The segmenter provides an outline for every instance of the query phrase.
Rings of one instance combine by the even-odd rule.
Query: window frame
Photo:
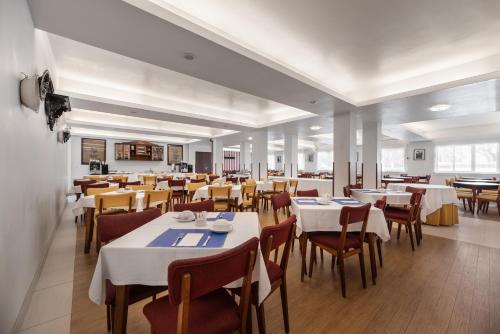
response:
[[[465,174],[498,174],[500,171],[500,143],[497,141],[490,141],[484,141],[469,143],[463,143],[459,142],[453,143],[446,143],[435,145],[434,150],[434,173],[437,174],[458,174],[456,173]],[[455,151],[453,154],[453,169],[450,171],[444,171],[438,170],[438,152],[440,147],[448,147],[446,146],[455,148],[457,146],[471,146],[471,171],[457,171],[455,168]],[[493,144],[496,145],[496,170],[487,172],[483,171],[477,171],[476,154],[476,147],[477,145]]]

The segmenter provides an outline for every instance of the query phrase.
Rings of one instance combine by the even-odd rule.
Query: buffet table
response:
[[[459,223],[458,216],[458,210],[459,202],[455,188],[450,186],[428,184],[412,183],[391,183],[387,186],[389,190],[405,191],[407,186],[420,189],[425,189],[426,192],[422,199],[420,218],[423,223],[431,225],[453,225]]]

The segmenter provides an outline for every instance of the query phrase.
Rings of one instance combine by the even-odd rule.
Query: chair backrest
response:
[[[143,177],[143,181],[145,185],[150,184],[155,185],[157,181],[157,177],[154,175],[144,175]]]
[[[296,196],[299,197],[319,197],[319,194],[317,189],[313,189],[309,190],[305,190],[297,191]]]
[[[286,191],[287,181],[277,181],[273,180],[273,191],[276,192],[282,192]]]
[[[168,181],[169,185],[172,189],[174,187],[178,188],[182,188],[183,191],[187,182],[183,179],[181,180],[173,180],[173,179]],[[178,189],[174,189],[172,190],[176,190]]]
[[[120,188],[117,186],[109,186],[111,187],[101,188],[87,188],[86,191],[86,196],[88,196],[106,193],[117,191]]]
[[[172,190],[170,189],[166,189],[164,190],[149,190],[145,191],[144,200],[143,198],[144,206],[146,209],[150,208],[152,206],[157,206],[164,203],[169,203],[172,198]],[[167,205],[167,209],[168,211],[168,207]]]
[[[200,182],[195,182],[191,181],[191,182],[187,184],[187,190],[190,192],[194,192],[198,189],[204,186],[206,186],[206,181],[200,180]]]
[[[413,183],[413,178],[411,177],[404,177],[403,180],[404,183]]]
[[[90,180],[101,181],[106,181],[108,178],[108,176],[98,175],[87,175],[89,176],[84,176],[84,179]]]
[[[415,193],[420,193],[425,196],[426,190],[425,188],[418,188],[410,186],[407,186],[405,189],[406,192]]]
[[[299,181],[296,179],[290,179],[289,182],[289,192],[294,195],[295,195],[297,191],[298,183]]]
[[[140,190],[149,191],[154,189],[154,185],[152,184],[146,184],[142,185],[130,185],[125,188],[127,188],[136,191]]]
[[[230,197],[232,187],[230,186],[209,186],[208,189],[208,194],[210,199],[229,199]]]
[[[161,216],[161,210],[157,208],[150,209],[140,212],[134,212],[122,214],[110,215],[100,215],[98,219],[97,229],[98,227],[101,242],[107,243],[124,235],[149,222]]]
[[[216,179],[220,178],[220,176],[216,175],[209,175],[209,181],[211,182]]]
[[[412,183],[418,183],[420,178],[419,176],[416,176],[412,177]]]
[[[387,203],[387,196],[383,196],[383,197],[379,199],[375,202],[374,207],[381,209],[382,211],[386,211],[385,210]]]
[[[200,212],[204,211],[211,212],[215,211],[214,205],[214,201],[212,200],[205,200],[205,201],[186,203],[181,203],[175,204],[173,209],[176,212],[186,211],[187,210],[195,212]]]
[[[281,192],[283,193],[276,194],[271,197],[271,201],[273,209],[273,214],[275,222],[275,224],[279,224],[279,218],[278,216],[279,210],[284,209],[287,217],[290,217],[290,210],[291,200],[290,196],[288,192]]]
[[[97,182],[96,180],[80,179],[76,179],[74,180],[73,181],[73,185],[76,186],[80,186],[92,184]]]
[[[141,185],[141,182],[139,181],[134,181],[132,182],[120,182],[120,188],[126,188],[128,186],[137,185]]]
[[[360,206],[355,207],[347,206],[342,207],[339,219],[339,223],[342,227],[339,246],[339,251],[344,249],[345,242],[347,235],[348,225],[355,223],[362,222],[361,230],[359,234],[361,245],[363,245],[369,213],[371,207],[371,203],[367,203],[367,204]]]
[[[246,185],[256,185],[256,180],[254,179],[247,179],[244,181]]]
[[[85,189],[82,189],[82,190],[86,196],[88,193],[88,189],[97,188],[107,188],[111,185],[107,182],[98,182],[94,180],[91,181],[95,181],[94,182],[90,184],[86,184],[81,187]]]
[[[204,179],[191,179],[190,183],[205,183],[206,185],[206,180]]]
[[[120,183],[124,183],[128,182],[128,176],[116,175],[112,176],[111,177],[112,180],[117,182]]]
[[[177,333],[187,333],[187,328],[189,321],[189,309],[190,301],[203,296],[220,288],[238,279],[243,278],[243,283],[241,289],[239,312],[242,328],[246,328],[246,320],[248,311],[252,273],[254,266],[259,243],[258,239],[254,237],[239,246],[219,254],[206,257],[178,260],[171,262],[168,268],[168,276],[169,298],[171,304],[179,305],[178,314]]]
[[[359,184],[349,184],[351,185],[344,186],[343,189],[344,197],[350,197],[351,195],[351,189],[362,189],[362,186]]]
[[[97,212],[102,213],[103,209],[116,208],[120,208],[127,209],[127,211],[131,211],[131,210],[135,204],[136,198],[136,192],[127,192],[129,193],[117,194],[97,194],[94,199]]]
[[[415,221],[417,219],[417,215],[420,211],[421,201],[423,194],[422,192],[414,192],[411,197],[410,200],[410,213],[409,218],[411,221]]]
[[[260,245],[266,265],[269,260],[270,254],[272,251],[277,250],[280,246],[285,245],[280,263],[280,267],[282,268],[284,273],[286,273],[287,264],[295,231],[296,215],[292,215],[284,221],[278,224],[264,227],[261,232],[260,237]]]
[[[226,180],[226,182],[231,182],[233,184],[237,184],[238,182],[238,178],[236,177],[227,177]]]

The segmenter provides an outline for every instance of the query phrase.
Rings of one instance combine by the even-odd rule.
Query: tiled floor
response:
[[[76,236],[76,229],[70,209],[66,209],[62,221],[57,230],[39,279],[23,322],[20,333],[26,334],[45,333],[57,334],[70,333],[71,310]]]
[[[63,333],[70,333],[71,311],[75,254],[76,230],[71,210],[69,205],[57,230],[47,258],[22,326],[21,333],[25,334],[46,333],[58,334]],[[500,248],[500,218],[494,206],[488,214],[473,215],[472,213],[465,213],[460,209],[460,224],[448,227],[444,226],[436,227],[424,225],[422,230],[425,234],[472,243],[489,247]]]

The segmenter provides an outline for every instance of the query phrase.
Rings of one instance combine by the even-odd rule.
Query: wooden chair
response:
[[[157,177],[154,175],[145,175],[141,178],[143,178],[143,184],[146,185],[156,185],[157,181]]]
[[[87,175],[89,176],[84,176],[84,179],[91,180],[93,180],[97,182],[102,181],[106,181],[108,180],[108,176],[104,175]]]
[[[194,180],[191,181],[191,182],[187,184],[188,200],[190,202],[191,202],[196,191],[198,189],[202,187],[206,186],[206,181],[200,180],[200,182],[193,182]]]
[[[343,191],[344,197],[351,197],[351,189],[362,189],[362,186],[359,184],[352,184],[343,187]]]
[[[256,193],[256,185],[242,185],[241,188],[242,205],[237,205],[237,199],[235,202],[237,207],[239,207],[240,211],[251,209],[252,213],[254,210],[258,212],[258,199]]]
[[[89,195],[88,194],[88,189],[101,188],[106,188],[110,187],[110,184],[107,182],[97,182],[94,180],[91,181],[95,181],[94,182],[90,184],[86,184],[82,186],[82,190],[85,196]]]
[[[311,242],[311,254],[309,272],[309,277],[312,277],[313,267],[313,262],[315,262],[316,251],[314,250],[318,247],[330,253],[337,258],[337,263],[339,267],[341,282],[342,296],[346,299],[346,288],[344,266],[344,259],[354,255],[358,255],[360,267],[363,288],[366,288],[366,276],[364,262],[363,241],[364,243],[367,222],[371,204],[369,203],[362,206],[354,207],[344,206],[341,210],[339,222],[342,227],[341,233],[335,232],[317,232],[309,234],[309,239]],[[362,222],[362,227],[360,232],[356,233],[349,233],[348,228],[349,224]]]
[[[289,192],[292,197],[295,197],[297,192],[298,182],[300,182],[296,179],[290,179],[289,182]]]
[[[272,191],[263,192],[261,196],[261,197],[263,201],[263,208],[267,210],[269,205],[268,205],[271,200],[272,196],[279,193],[285,192],[287,187],[287,182],[285,181],[277,181],[273,180],[272,187]]]
[[[98,218],[98,233],[100,236],[100,242],[104,245],[130,232],[155,219],[161,216],[161,211],[156,208],[146,211],[112,215],[103,215]],[[129,285],[128,290],[128,306],[145,299],[151,297],[155,300],[157,294],[167,289],[166,286]],[[113,319],[116,297],[116,287],[108,280],[105,281],[105,300],[107,319],[107,328],[108,332],[112,330]]]
[[[175,180],[171,179],[173,180],[169,180],[169,185],[172,190],[172,202],[175,202],[176,199],[178,203],[183,203],[185,202],[186,188],[186,181],[184,180]]]
[[[257,184],[255,179],[246,179],[244,182],[245,185],[255,185]]]
[[[87,188],[86,192],[88,193],[85,195],[89,196],[107,193],[114,192],[118,190],[120,188],[117,186],[111,186],[109,187],[90,188]]]
[[[145,184],[141,185],[130,185],[125,188],[130,189],[134,191],[138,191],[141,190],[146,191],[150,191],[154,190],[154,185],[152,184]]]
[[[258,238],[252,238],[239,246],[219,254],[205,257],[173,261],[168,267],[168,295],[149,303],[144,307],[143,312],[150,324],[152,333],[175,333],[179,334],[196,333],[232,333],[238,331],[243,334],[247,333],[247,326],[251,288],[252,275],[259,243]],[[223,287],[228,284],[242,278],[241,296],[239,300],[239,305]]]
[[[81,193],[74,194],[76,195],[76,200],[80,200],[79,199],[81,196],[81,194],[85,194],[86,186],[96,183],[96,181],[94,180],[75,179],[74,181],[73,179],[73,186],[75,187],[80,186],[81,190]]]
[[[401,225],[404,225],[409,234],[411,243],[412,251],[415,250],[413,237],[412,226],[414,226],[417,237],[417,245],[420,245],[419,233],[417,223],[418,214],[420,207],[422,196],[422,192],[414,192],[411,197],[409,208],[395,207],[390,206],[386,207],[385,214],[386,219],[389,223],[389,234],[392,229],[392,223],[395,222],[398,224],[398,230],[397,239],[400,240]]]
[[[297,191],[296,193],[296,197],[319,197],[319,194],[317,189],[310,189],[312,190],[307,190]]]
[[[214,206],[214,202],[211,200],[204,200],[206,201],[195,202],[185,203],[181,203],[175,204],[173,208],[175,212],[180,212],[188,210],[190,211],[197,212],[207,211],[208,212],[213,212],[215,211]]]
[[[478,202],[477,203],[477,212],[478,214],[481,209],[483,213],[487,213],[489,208],[489,203],[493,202],[496,203],[499,216],[500,214],[500,185],[498,189],[495,194],[491,192],[485,193],[487,192],[481,192],[476,198]]]
[[[230,211],[231,198],[231,194],[232,186],[208,186],[208,193],[209,199],[214,200],[214,205],[215,211]]]
[[[255,306],[260,334],[266,334],[264,302],[275,290],[280,289],[283,317],[285,332],[289,332],[288,300],[287,293],[286,274],[292,241],[295,235],[296,221],[296,216],[292,215],[277,225],[263,227],[260,236],[260,246],[270,281],[271,285],[271,290],[267,297],[259,304],[258,295],[258,284],[252,284],[252,304]],[[279,262],[270,260],[271,251],[276,253],[283,245],[283,251]],[[240,296],[240,289],[234,289],[233,291]]]
[[[209,184],[212,184],[213,181],[221,177],[218,175],[217,175],[212,174],[208,176],[209,178]]]
[[[129,186],[134,186],[141,185],[141,182],[139,181],[135,181],[131,182],[120,182],[119,187],[122,188],[127,188]]]
[[[121,176],[113,175],[115,176],[111,176],[111,180],[114,182],[120,183],[124,183],[128,182],[128,176]]]
[[[95,203],[95,211],[94,218],[95,222],[101,215],[117,214],[118,213],[131,212],[135,205],[136,197],[136,192],[128,192],[130,193],[116,194],[101,194],[95,195],[94,199]],[[97,253],[99,253],[101,242],[99,231],[97,228],[96,243],[96,249]]]
[[[160,208],[162,213],[168,212],[170,207],[172,196],[172,189],[166,189],[164,190],[149,190],[145,191],[143,202],[143,206],[145,210],[155,207]]]
[[[378,199],[374,205],[374,207],[375,207],[383,211],[385,217],[385,211],[387,204],[387,196],[383,196],[382,198]],[[380,267],[383,267],[383,260],[381,247],[382,245],[382,240],[377,236],[375,240],[376,240],[377,251],[379,259],[379,263]],[[365,242],[367,242],[367,238],[365,236]]]

